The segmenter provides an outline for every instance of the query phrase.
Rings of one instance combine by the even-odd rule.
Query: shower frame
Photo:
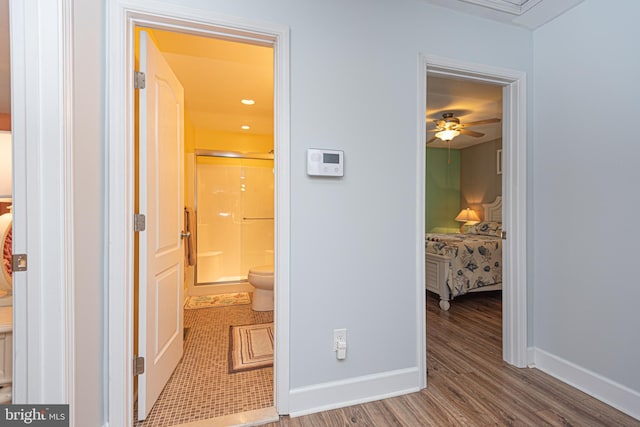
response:
[[[274,151],[272,150],[266,153],[260,152],[241,152],[229,150],[221,150],[195,149],[194,154],[194,167],[193,172],[194,186],[193,191],[194,197],[194,201],[196,237],[196,260],[198,260],[198,253],[199,253],[197,240],[199,235],[198,230],[198,209],[197,160],[198,157],[214,157],[235,159],[260,160],[274,160]],[[247,280],[230,280],[226,281],[198,283],[198,267],[199,261],[196,261],[194,268],[193,284],[194,288],[202,288],[206,286],[214,286],[221,289],[225,285],[233,287],[245,282]],[[270,218],[249,218],[243,217],[243,220],[251,219],[256,220],[265,220],[267,219],[274,220],[273,216]]]

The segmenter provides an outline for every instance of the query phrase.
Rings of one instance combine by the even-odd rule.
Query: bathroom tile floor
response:
[[[228,374],[229,327],[233,325],[242,325],[269,322],[273,321],[273,312],[254,312],[249,304],[223,307],[185,310],[184,327],[189,328],[184,345],[184,355],[146,420],[133,422],[136,427],[152,427],[170,426],[264,408],[273,407],[273,368],[265,368],[231,374]],[[134,410],[134,416],[137,420],[137,404]]]

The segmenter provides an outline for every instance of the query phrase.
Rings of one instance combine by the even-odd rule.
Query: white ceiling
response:
[[[455,10],[461,12],[523,27],[530,29],[535,29],[559,16],[585,0],[422,0],[429,3]]]
[[[271,48],[180,34],[170,33],[155,30],[154,34],[159,47],[185,88],[186,108],[190,118],[196,128],[211,129],[232,132],[244,132],[239,128],[243,124],[250,124],[252,134],[273,134],[273,52]],[[441,118],[442,112],[453,112],[465,122],[497,117],[501,114],[500,89],[465,82],[430,78],[428,85],[428,128],[434,127],[432,120]],[[584,0],[422,0],[436,5],[479,16],[530,28],[537,28]],[[9,26],[8,8],[9,0],[0,0],[0,113],[10,113]],[[476,126],[471,129],[487,134],[484,138],[458,137],[453,141],[461,145],[498,138],[501,125]],[[255,98],[256,104],[250,107],[240,104],[240,98]]]
[[[198,36],[153,30],[153,36],[168,63],[184,87],[185,95],[185,108],[189,118],[196,129],[204,129],[228,132],[268,135],[273,135],[273,48]],[[241,103],[241,99],[254,99],[256,104],[248,106]],[[250,125],[251,130],[242,130],[241,125]]]
[[[502,119],[502,86],[483,84],[462,80],[428,76],[427,81],[427,140],[431,139],[436,132],[428,132],[436,128],[434,120],[442,119],[442,113],[452,113],[460,119],[461,124],[488,119],[498,118]],[[451,149],[461,149],[477,144],[501,138],[502,134],[502,122],[469,127],[470,130],[485,134],[481,137],[475,137],[460,135],[451,140]],[[448,144],[438,139],[428,145],[431,148],[446,148]]]

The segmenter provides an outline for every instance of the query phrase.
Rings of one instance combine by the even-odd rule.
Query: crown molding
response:
[[[468,3],[510,14],[518,16],[522,15],[534,6],[541,2],[543,0],[522,0],[514,2],[505,0],[460,0]]]
[[[533,30],[549,22],[585,0],[422,0],[428,3],[460,12],[507,24],[518,26]]]

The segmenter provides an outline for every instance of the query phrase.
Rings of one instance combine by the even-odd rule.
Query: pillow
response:
[[[502,227],[501,222],[483,221],[469,227],[468,232],[470,234],[484,235],[501,237]]]

